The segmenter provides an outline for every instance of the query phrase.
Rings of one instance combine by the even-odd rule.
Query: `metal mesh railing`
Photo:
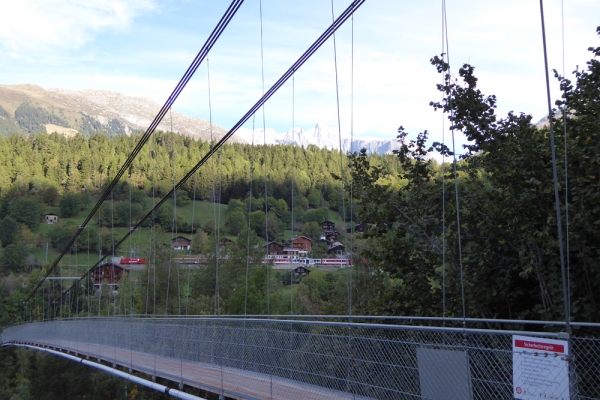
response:
[[[99,318],[68,320],[28,324],[7,328],[1,335],[3,343],[32,343],[76,352],[144,372],[192,384],[201,380],[187,374],[196,366],[209,367],[221,375],[203,386],[244,397],[244,389],[230,389],[225,377],[246,387],[256,380],[255,385],[267,387],[286,382],[316,394],[321,388],[334,397],[344,394],[354,397],[386,399],[413,398],[475,399],[554,398],[600,399],[600,339],[573,337],[570,361],[561,355],[557,348],[534,347],[539,343],[560,343],[561,334],[381,324],[318,321],[218,318]],[[531,348],[514,352],[515,334],[531,338]],[[262,397],[259,387],[249,397]],[[293,398],[290,391],[284,397]]]

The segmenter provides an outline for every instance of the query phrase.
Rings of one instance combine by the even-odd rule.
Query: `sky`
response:
[[[22,0],[18,1],[0,0],[0,84],[35,84],[45,88],[104,89],[147,98],[163,104],[229,5],[230,0]],[[442,99],[435,85],[442,80],[428,60],[442,51],[441,0],[368,0],[336,34],[336,53],[331,38],[264,107],[264,126],[280,132],[288,131],[293,126],[308,129],[319,123],[334,129],[338,127],[335,57],[337,69],[341,133],[363,137],[393,139],[400,124],[413,136],[427,129],[432,140],[441,140],[443,115],[429,107],[429,102]],[[174,105],[174,109],[188,115],[210,119],[227,130],[234,125],[263,94],[261,66],[261,4],[262,8],[262,53],[265,91],[277,80],[332,22],[331,0],[246,0],[209,54],[209,62],[202,65]],[[532,114],[535,122],[547,115],[547,108],[539,0],[507,0],[494,2],[471,0],[446,0],[450,63],[455,73],[463,63],[473,64],[483,93],[497,95],[499,116],[511,111]],[[563,72],[562,6],[564,10],[564,65],[568,74],[591,58],[587,47],[600,45],[595,29],[600,23],[600,0],[545,0],[544,4],[550,68]],[[333,0],[335,17],[350,4],[350,0]],[[552,78],[552,98],[559,98],[558,86]],[[263,128],[263,113],[256,117],[255,128]]]

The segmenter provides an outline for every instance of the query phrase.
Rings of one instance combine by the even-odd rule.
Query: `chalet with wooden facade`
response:
[[[364,233],[367,227],[367,224],[362,223],[360,224],[355,225],[354,229],[354,233]],[[349,227],[346,229],[347,233],[352,233],[352,228]]]
[[[297,250],[309,252],[312,250],[312,240],[309,238],[305,236],[298,236],[290,240],[290,247]]]
[[[339,255],[343,255],[345,248],[341,242],[334,242],[328,249],[327,253],[330,254]]]
[[[284,246],[281,244],[272,241],[262,246],[267,249],[267,254],[274,255],[280,255],[284,254]]]
[[[334,232],[330,232],[326,233],[325,240],[325,242],[329,245],[333,244],[335,242],[339,241],[339,232],[333,231]]]
[[[190,250],[191,248],[191,240],[187,238],[182,236],[179,236],[171,240],[172,244],[172,248],[175,250]]]
[[[100,286],[104,283],[111,285],[117,285],[124,275],[129,273],[132,270],[142,270],[145,265],[126,265],[113,262],[108,262],[97,266],[90,272],[95,286]]]
[[[293,274],[297,277],[301,277],[309,275],[311,271],[308,269],[302,266],[300,266],[292,270]]]
[[[328,220],[321,222],[321,227],[324,232],[334,232],[335,230],[335,223],[329,220]]]

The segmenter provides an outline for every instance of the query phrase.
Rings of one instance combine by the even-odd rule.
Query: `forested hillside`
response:
[[[289,239],[294,232],[311,238],[317,243],[322,233],[320,223],[328,218],[336,222],[341,233],[357,218],[350,215],[348,201],[343,205],[340,159],[345,164],[344,176],[348,185],[349,172],[347,159],[338,153],[311,146],[307,148],[284,146],[253,147],[249,145],[231,144],[223,147],[211,163],[206,165],[177,192],[176,200],[167,201],[142,227],[138,235],[138,250],[143,257],[149,252],[143,249],[151,240],[168,246],[172,231],[193,236],[193,252],[211,256],[215,235],[229,238],[235,242],[239,234],[244,245],[248,225],[259,244],[268,236],[269,240]],[[13,135],[0,139],[0,243],[0,269],[7,277],[4,282],[5,297],[0,307],[3,324],[11,321],[29,285],[37,280],[41,272],[67,244],[107,183],[127,157],[139,138],[135,135],[110,137],[105,134],[67,138],[62,135],[41,133],[36,135]],[[72,250],[82,254],[105,252],[152,208],[153,204],[171,190],[174,181],[178,181],[210,149],[210,144],[176,134],[158,132],[141,152],[123,180],[113,191],[82,237],[74,245]],[[398,184],[399,161],[392,155],[373,155],[368,159],[386,171],[386,181]],[[313,301],[321,304],[315,308],[308,302],[301,306],[312,312],[334,309],[314,297]],[[195,291],[200,296],[210,297],[210,279],[197,279],[205,289]],[[51,226],[42,222],[46,213],[55,213],[60,220]],[[326,256],[327,247],[315,245],[313,253],[316,257]],[[170,235],[153,236],[151,225]],[[128,255],[128,248],[119,250],[118,255]],[[223,311],[239,312],[239,305]],[[289,278],[281,276],[275,280],[280,283]],[[256,312],[263,312],[265,307],[257,305]],[[244,274],[232,274],[237,281]],[[251,202],[248,196],[251,187],[252,193]],[[338,285],[330,279],[328,285]],[[326,303],[333,300],[325,295]],[[75,259],[71,254],[65,260]],[[212,202],[220,203],[216,209]],[[148,305],[140,304],[145,311]]]
[[[17,123],[13,116],[11,116],[0,104],[0,136],[7,136],[11,134],[22,134],[22,129]]]
[[[138,135],[110,137],[105,134],[95,134],[87,138],[81,135],[74,138],[67,138],[58,134],[40,134],[27,136],[15,135],[0,139],[0,186],[5,193],[12,185],[27,187],[35,192],[51,187],[61,192],[98,192],[121,166],[139,139]],[[297,194],[296,203],[303,209],[311,202],[312,207],[325,200],[336,211],[341,205],[341,183],[332,177],[340,174],[340,157],[338,153],[311,146],[304,148],[288,146],[269,146],[265,148],[241,144],[232,144],[224,147],[214,161],[214,166],[216,185],[221,187],[221,203],[227,204],[231,198],[242,198],[248,194],[250,179],[250,166],[255,165],[252,176],[254,197],[264,197],[264,177],[266,172],[268,194],[291,204],[292,163]],[[180,135],[156,132],[153,140],[146,145],[137,157],[129,171],[127,181],[150,194],[153,186],[156,196],[161,196],[172,188],[174,179],[178,181],[208,152],[211,144]],[[210,200],[213,181],[212,162],[202,168],[195,179],[190,179],[183,188],[191,199],[195,182],[197,199]],[[399,163],[391,156],[374,156],[375,162],[383,164],[390,177],[397,176]],[[314,189],[321,192],[322,197],[309,196]],[[349,175],[346,167],[345,176]]]

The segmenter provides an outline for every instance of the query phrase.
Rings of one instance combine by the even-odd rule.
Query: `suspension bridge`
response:
[[[188,293],[181,294],[179,267],[168,271],[165,314],[175,306],[177,315],[159,315],[156,305],[156,280],[157,258],[151,254],[143,255],[148,281],[138,294],[150,297],[143,314],[137,314],[134,305],[117,307],[113,298],[112,315],[101,315],[101,296],[114,295],[119,281],[114,263],[104,262],[146,224],[152,223],[157,212],[202,167],[211,163],[214,177],[214,161],[220,149],[235,132],[258,113],[264,105],[324,43],[335,36],[336,30],[350,19],[366,0],[355,0],[337,17],[332,16],[332,24],[267,91],[262,96],[220,140],[212,140],[210,150],[160,199],[153,200],[153,208],[136,223],[131,222],[128,233],[111,244],[111,250],[99,255],[94,265],[87,264],[83,276],[56,277],[62,259],[73,247],[113,192],[157,127],[167,115],[178,96],[202,63],[243,2],[234,0],[164,105],[74,235],[23,304],[23,314],[1,334],[2,345],[28,348],[56,355],[121,377],[180,399],[198,399],[205,393],[236,399],[410,399],[567,398],[600,399],[600,340],[596,339],[599,324],[577,322],[567,321],[535,321],[480,319],[443,317],[372,317],[352,314],[351,283],[348,292],[348,314],[343,316],[272,315],[252,315],[246,312],[250,243],[248,238],[244,315],[220,315],[219,296],[219,244],[216,240],[214,315],[187,315]],[[100,281],[95,289],[93,273],[106,264],[114,283],[109,290]],[[177,285],[176,301],[171,287],[171,309],[169,305],[170,284]],[[64,291],[63,282],[75,282]],[[581,336],[572,334],[571,328],[578,328]],[[98,300],[97,306],[89,302],[95,295]],[[154,296],[154,309],[147,309]]]

